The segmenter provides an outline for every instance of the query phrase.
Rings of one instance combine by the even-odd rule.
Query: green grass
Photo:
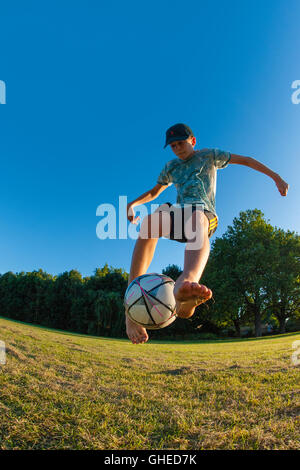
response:
[[[292,342],[300,339],[300,334],[284,335],[253,340],[190,342],[179,343],[151,341],[143,345],[133,345],[128,341],[71,334],[0,319],[0,339],[6,342],[8,362],[0,367],[0,449],[259,449],[300,449],[300,402],[300,368],[291,363]]]

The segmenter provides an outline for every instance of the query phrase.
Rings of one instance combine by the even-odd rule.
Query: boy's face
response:
[[[194,147],[196,144],[196,138],[191,136],[187,140],[181,141],[175,141],[171,143],[170,142],[170,146],[175,155],[181,159],[184,160],[190,157],[194,152]]]

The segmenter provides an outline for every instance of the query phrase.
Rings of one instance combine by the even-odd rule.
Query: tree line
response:
[[[272,226],[264,219],[264,214],[258,209],[242,212],[235,218],[222,237],[216,238],[211,247],[210,256],[201,282],[213,290],[213,297],[206,303],[199,306],[190,320],[177,319],[173,324],[164,329],[150,332],[152,337],[187,338],[216,337],[220,335],[241,336],[243,329],[247,328],[256,336],[261,336],[263,332],[263,325],[271,325],[273,332],[285,333],[287,321],[295,329],[300,329],[300,238],[297,233],[283,230]],[[128,284],[128,273],[121,268],[114,268],[106,263],[102,268],[97,268],[92,276],[83,277],[76,269],[53,276],[42,270],[16,273],[10,272],[0,275],[0,314],[5,317],[48,327],[97,336],[126,337],[124,318],[123,298]],[[166,267],[162,272],[175,280],[181,273],[179,266],[173,264]]]

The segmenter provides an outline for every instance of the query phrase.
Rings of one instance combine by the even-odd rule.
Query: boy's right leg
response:
[[[177,315],[182,318],[188,318],[192,316],[196,307],[210,299],[212,296],[212,291],[205,286],[199,283],[209,257],[210,248],[210,244],[208,236],[209,226],[209,221],[202,211],[195,211],[192,216],[193,221],[196,225],[199,238],[198,242],[188,242],[185,249],[184,268],[182,274],[177,278],[174,289],[174,293],[176,301],[176,307]]]
[[[136,242],[133,253],[129,277],[128,285],[137,277],[146,273],[151,263],[156,247],[159,238],[169,233],[170,229],[170,217],[168,213],[168,206],[162,205],[152,214],[144,218],[141,227],[139,237]],[[148,335],[146,329],[130,320],[126,313],[126,331],[129,338],[133,344],[145,343],[148,339]]]

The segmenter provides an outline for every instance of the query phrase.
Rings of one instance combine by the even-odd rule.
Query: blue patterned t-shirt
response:
[[[216,193],[217,169],[222,169],[227,167],[231,157],[231,153],[216,149],[204,149],[197,151],[186,160],[182,160],[178,157],[167,162],[160,174],[156,183],[163,185],[168,185],[175,184],[177,191],[177,205],[184,206],[184,204],[202,204],[203,208],[211,212],[216,215],[215,200]]]

